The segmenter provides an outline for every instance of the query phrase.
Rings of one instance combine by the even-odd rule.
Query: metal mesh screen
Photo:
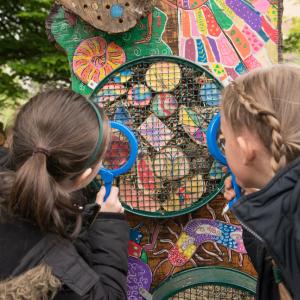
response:
[[[129,173],[120,177],[120,199],[131,209],[168,216],[170,212],[180,212],[200,201],[214,196],[223,176],[220,165],[209,155],[206,144],[206,131],[210,121],[218,109],[221,85],[205,69],[181,59],[157,59],[150,57],[136,63],[130,64],[119,69],[118,73],[113,73],[106,82],[99,86],[93,93],[92,100],[104,108],[110,119],[123,123],[133,130],[139,140],[139,155],[136,163]]]
[[[169,299],[176,300],[253,300],[256,298],[248,292],[230,287],[221,286],[217,285],[203,285],[192,288],[190,288],[180,292],[176,295]]]

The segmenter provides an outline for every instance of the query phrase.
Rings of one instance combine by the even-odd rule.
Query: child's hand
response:
[[[229,176],[225,179],[224,184],[224,194],[223,192],[224,198],[228,201],[230,201],[235,198],[236,195],[232,185],[232,178],[233,177]]]
[[[103,204],[104,197],[106,192],[104,186],[102,186],[96,197],[96,202],[101,206],[100,211],[101,212],[120,213],[124,213],[124,209],[121,204],[119,200],[118,193],[119,195],[119,190],[117,187],[113,186],[112,186],[110,194],[106,201]]]
[[[223,193],[225,200],[230,201],[235,198],[236,195],[234,190],[232,186],[232,178],[233,177],[229,176],[225,179],[224,184],[224,193]],[[259,190],[260,189],[252,188],[245,188],[247,189],[243,189],[242,192],[243,195],[247,195],[255,192]]]

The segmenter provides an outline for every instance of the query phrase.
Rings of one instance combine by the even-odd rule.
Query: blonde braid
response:
[[[272,142],[270,146],[271,154],[272,154],[271,161],[271,166],[274,173],[278,172],[279,170],[285,166],[287,161],[286,156],[286,146],[283,138],[281,134],[281,128],[280,123],[276,116],[274,112],[267,110],[259,105],[254,99],[254,98],[245,93],[244,87],[234,82],[233,81],[232,85],[234,89],[237,93],[239,102],[244,106],[247,111],[253,115],[261,118],[267,126],[271,128]]]

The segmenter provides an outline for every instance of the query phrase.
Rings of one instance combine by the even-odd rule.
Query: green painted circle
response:
[[[204,67],[191,61],[175,56],[171,56],[160,55],[156,56],[150,56],[137,59],[124,64],[120,67],[111,72],[111,73],[98,84],[96,88],[90,96],[90,100],[109,82],[118,74],[124,70],[128,70],[132,68],[139,68],[140,65],[145,64],[151,64],[159,62],[165,62],[176,63],[181,66],[190,68],[194,71],[203,74],[206,78],[211,79],[221,90],[223,87],[221,82]],[[205,205],[213,199],[220,193],[223,188],[224,184],[224,176],[219,182],[214,185],[214,189],[207,195],[203,196],[188,206],[177,210],[158,210],[154,211],[142,210],[134,208],[130,206],[125,203],[123,203],[125,210],[137,215],[149,217],[162,218],[166,218],[173,217],[189,213],[196,210],[201,207]],[[149,111],[151,108],[149,106]]]
[[[199,267],[187,270],[177,273],[171,277],[166,280],[154,290],[152,300],[165,300],[185,290],[190,289],[197,286],[206,285],[215,285],[229,287],[235,289],[244,291],[254,296],[256,291],[256,281],[255,277],[240,271],[233,269],[222,267],[216,267]]]

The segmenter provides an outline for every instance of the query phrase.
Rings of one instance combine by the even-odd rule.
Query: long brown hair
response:
[[[84,97],[69,90],[56,90],[38,94],[22,107],[16,118],[12,131],[12,137],[10,149],[10,163],[15,166],[14,181],[6,180],[12,182],[7,203],[8,211],[11,215],[15,215],[33,221],[44,231],[53,231],[65,236],[74,237],[78,234],[81,228],[81,218],[79,209],[75,204],[71,194],[66,191],[61,183],[73,179],[79,175],[87,168],[95,165],[103,156],[109,140],[110,131],[108,121],[100,107],[100,114],[103,121],[103,137],[101,146],[94,161],[89,161],[96,147],[99,135],[99,122],[92,106]],[[1,174],[2,180],[10,176],[7,172]],[[68,228],[69,223],[73,224],[72,229]]]

